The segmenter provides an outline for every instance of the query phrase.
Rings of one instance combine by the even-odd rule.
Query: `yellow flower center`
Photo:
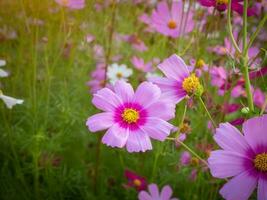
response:
[[[139,114],[138,111],[137,111],[134,109],[128,109],[128,108],[124,110],[122,114],[122,117],[124,121],[130,124],[132,123],[136,123],[137,122],[139,118]]]
[[[133,183],[136,187],[140,187],[142,183],[141,182],[139,179],[134,179]]]
[[[267,172],[267,153],[260,153],[262,154],[258,154],[255,158],[254,161],[254,165],[256,169],[262,172]]]
[[[216,3],[219,4],[228,4],[228,0],[216,0]]]
[[[191,75],[183,80],[182,86],[185,91],[189,94],[192,94],[193,93],[198,89],[200,85],[199,78],[194,75],[196,74],[191,74]]]
[[[168,27],[171,29],[175,29],[177,26],[176,22],[174,20],[170,20],[168,23]]]
[[[123,77],[123,74],[120,72],[119,71],[116,75],[118,79],[119,77],[119,79]]]
[[[198,60],[197,61],[195,67],[200,69],[204,67],[205,63],[204,60],[200,59]]]

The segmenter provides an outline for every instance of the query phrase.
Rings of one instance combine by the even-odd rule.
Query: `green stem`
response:
[[[241,51],[236,42],[232,32],[231,16],[231,2],[233,1],[229,0],[228,4],[227,19],[227,25],[230,38],[233,45],[236,50],[240,55],[241,53]]]
[[[204,164],[208,166],[208,165],[207,161],[200,157],[197,153],[184,143],[181,141],[174,138],[167,138],[167,139],[176,141],[180,144],[186,149],[193,155],[203,162]]]
[[[242,60],[241,58],[243,69],[243,74],[245,81],[245,85],[247,97],[248,104],[250,111],[254,112],[253,96],[252,98],[251,88],[250,77],[249,79],[248,58],[247,41],[247,16],[248,0],[244,0],[243,18],[243,45]]]
[[[200,100],[201,104],[205,110],[208,116],[212,123],[214,128],[218,127],[217,126],[213,119],[212,119],[211,115],[208,110],[206,106],[201,97],[199,97],[199,102]]]
[[[265,95],[265,101],[262,107],[260,114],[261,116],[263,114],[267,106],[267,95]]]
[[[267,13],[262,20],[260,22],[256,30],[250,38],[250,40],[246,48],[246,51],[248,51],[248,50],[252,45],[258,34],[263,27],[267,19]]]

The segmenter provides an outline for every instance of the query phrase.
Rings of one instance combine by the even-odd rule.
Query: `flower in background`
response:
[[[212,151],[208,161],[211,173],[214,177],[223,179],[233,177],[233,178],[226,183],[220,191],[220,194],[226,199],[230,199],[247,200],[257,186],[258,186],[258,200],[263,200],[267,199],[267,135],[266,131],[267,127],[267,114],[262,116],[252,118],[244,122],[242,127],[244,135],[236,128],[228,123],[222,123],[216,131],[214,138],[217,143],[223,150]]]
[[[183,2],[181,1],[174,1],[173,0],[172,5],[170,10],[166,1],[163,1],[159,3],[158,2],[156,10],[153,11],[151,19],[152,25],[158,32],[164,35],[169,36],[175,38],[179,37],[179,36],[192,31],[194,27],[193,14],[190,10],[186,13],[184,12],[183,7]]]
[[[122,39],[125,41],[131,44],[133,49],[138,50],[136,51],[142,52],[147,51],[148,48],[147,47],[145,44],[137,35],[133,34],[131,35],[124,35],[123,34]]]
[[[99,63],[98,62],[97,67],[90,75],[91,80],[86,83],[90,88],[91,93],[93,94],[100,89],[103,89],[101,88],[105,87],[105,71],[104,66],[105,68],[105,63]]]
[[[168,185],[164,186],[161,192],[159,192],[158,186],[155,184],[152,184],[148,185],[148,187],[149,192],[145,191],[143,191],[139,192],[138,197],[139,200],[179,200],[176,198],[171,198],[173,192],[170,186]]]
[[[145,178],[138,175],[134,172],[127,170],[125,170],[125,177],[126,177],[128,181],[127,185],[128,187],[132,187],[136,189],[138,191],[146,190],[147,188],[147,182]]]
[[[222,12],[226,10],[227,10],[228,6],[228,0],[198,0],[198,1],[202,6],[209,7],[213,7],[217,9],[218,11]],[[242,15],[243,13],[243,6],[240,2],[244,1],[242,0],[232,0],[231,5],[231,9],[238,13]],[[250,7],[252,8],[248,8],[247,12],[248,16],[256,15],[256,7]]]
[[[163,72],[166,77],[160,78],[150,78],[149,80],[158,85],[161,89],[164,95],[175,103],[179,103],[182,100],[188,95],[191,95],[195,93],[201,86],[200,82],[198,77],[193,73],[190,74],[189,69],[188,67],[180,57],[175,54],[164,60],[161,64],[158,65],[158,68]]]
[[[152,149],[150,137],[160,141],[164,141],[174,127],[166,121],[173,118],[175,114],[175,106],[172,104],[161,98],[161,91],[159,87],[149,82],[144,82],[140,84],[135,93],[131,85],[123,81],[117,81],[114,86],[114,91],[107,88],[102,89],[95,93],[93,97],[92,102],[97,108],[104,111],[103,113],[96,114],[92,116],[87,120],[86,124],[91,132],[94,132],[108,129],[102,139],[103,143],[109,146],[122,148],[126,146],[127,152],[144,152]]]
[[[0,68],[0,78],[5,77],[6,77],[10,74],[4,70]],[[6,65],[6,61],[5,60],[1,60],[0,58],[0,67],[1,67]]]
[[[18,99],[8,96],[4,95],[2,91],[0,89],[0,99],[2,99],[5,104],[6,104],[7,108],[12,109],[13,106],[17,104],[21,104],[25,101],[24,100]]]
[[[148,72],[152,71],[152,62],[145,63],[144,60],[144,59],[136,57],[135,55],[134,57],[132,57],[131,61],[135,68],[139,70],[144,72]]]
[[[184,151],[181,155],[180,160],[180,162],[182,166],[186,166],[190,165],[192,156],[191,155],[188,151]]]
[[[85,0],[55,0],[55,3],[56,1],[59,5],[70,8],[71,9],[83,9],[85,6]]]
[[[208,66],[203,59],[197,59],[199,60],[191,59],[190,60],[190,66],[188,66],[190,70],[190,71],[194,71],[195,72],[197,76],[201,76],[202,72],[204,71],[208,71]]]
[[[107,77],[112,84],[113,84],[118,80],[122,80],[127,81],[130,76],[132,75],[133,71],[132,69],[127,68],[127,66],[125,65],[119,65],[116,63],[113,64],[109,66],[108,65],[107,73]]]

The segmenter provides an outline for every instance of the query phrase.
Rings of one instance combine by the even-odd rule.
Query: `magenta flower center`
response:
[[[175,29],[177,26],[176,22],[174,20],[170,20],[168,23],[168,27],[171,29]]]
[[[216,0],[216,3],[219,4],[228,4],[228,0]]]
[[[260,153],[262,154],[258,154],[255,158],[254,161],[254,165],[256,169],[262,172],[267,172],[267,153]]]
[[[139,117],[139,112],[137,110],[130,108],[125,108],[122,114],[121,114],[123,121],[129,124],[134,123],[136,123],[138,121]]]

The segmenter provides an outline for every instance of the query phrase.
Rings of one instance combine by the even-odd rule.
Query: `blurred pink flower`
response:
[[[148,185],[148,187],[149,192],[145,191],[143,191],[139,192],[138,197],[139,200],[179,200],[176,198],[171,198],[173,192],[170,186],[168,185],[164,186],[161,192],[159,192],[158,186],[155,184],[152,184]]]
[[[83,9],[85,6],[85,0],[55,0],[56,2],[62,6],[69,7],[67,8],[74,9]]]
[[[190,10],[186,13],[184,12],[183,7],[183,1],[179,0],[180,1],[173,1],[172,3],[171,10],[168,6],[167,2],[165,1],[160,2],[157,4],[157,8],[153,11],[151,19],[152,25],[158,32],[164,35],[176,38],[184,34],[188,33],[192,31],[194,27],[193,14]],[[187,17],[182,17],[185,16]]]
[[[138,191],[146,190],[147,188],[147,182],[145,178],[141,176],[140,176],[134,172],[127,170],[125,170],[125,176],[127,179],[128,180],[127,187],[132,187],[136,189]]]
[[[188,151],[184,151],[184,153],[183,151],[180,158],[180,162],[182,166],[186,166],[190,165],[191,161],[191,157],[192,158],[190,153]]]
[[[132,57],[131,61],[135,68],[139,70],[144,72],[148,72],[152,71],[152,64],[151,62],[145,63],[143,59],[141,58],[139,58],[135,56],[133,57]]]

